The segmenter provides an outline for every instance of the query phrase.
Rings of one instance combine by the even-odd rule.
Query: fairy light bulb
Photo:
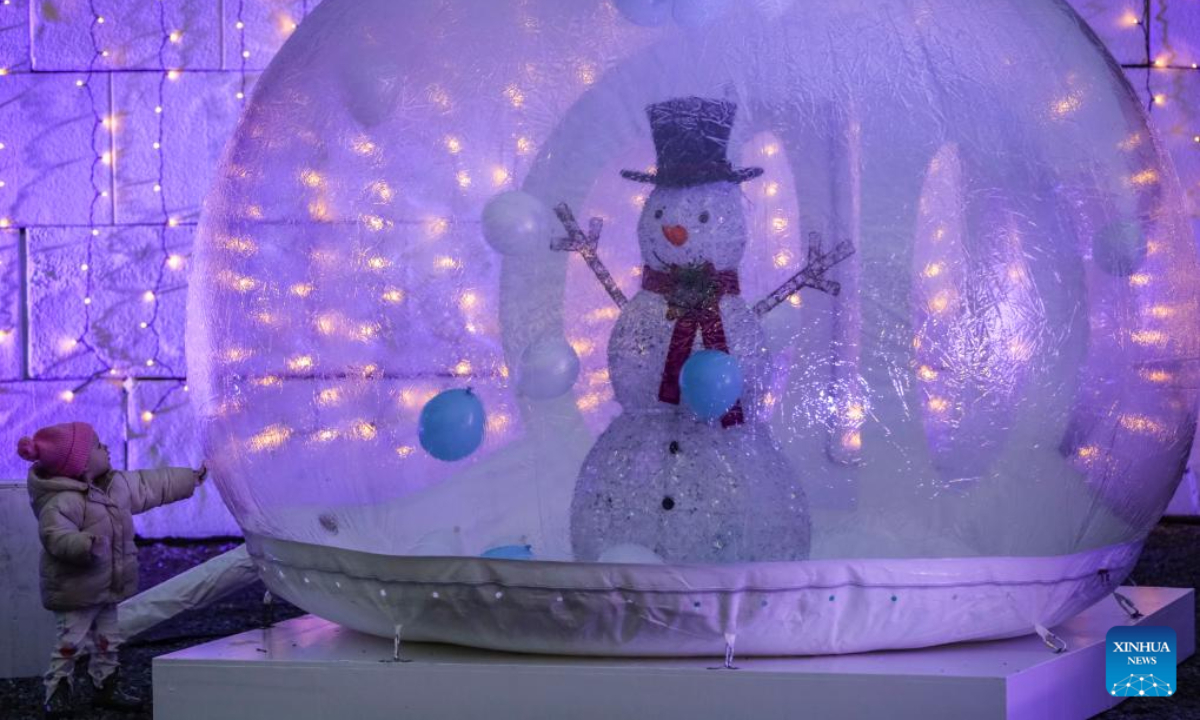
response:
[[[71,390],[65,390],[60,394],[60,398],[64,401],[69,403],[75,399],[75,393]]]
[[[147,410],[142,412],[141,417],[143,423],[149,423],[153,420],[155,416],[152,411]]]

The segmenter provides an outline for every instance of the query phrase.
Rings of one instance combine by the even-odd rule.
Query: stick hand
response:
[[[551,249],[557,251],[595,252],[598,246],[599,238],[603,223],[600,218],[590,218],[588,234],[583,232],[570,209],[566,203],[561,203],[553,209],[567,232],[567,237],[554,238],[551,242]]]

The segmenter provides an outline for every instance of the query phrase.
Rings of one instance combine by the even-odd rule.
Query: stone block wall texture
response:
[[[113,449],[117,466],[196,465],[202,460],[187,393],[183,331],[188,259],[199,208],[217,160],[240,115],[242,87],[249,89],[276,50],[320,0],[93,0],[0,0],[0,478],[23,479],[28,469],[12,450],[18,437],[46,424],[74,418],[91,421]],[[1200,0],[1073,0],[1073,4],[1108,46],[1148,105],[1189,196],[1193,218],[1200,219],[1200,69]],[[238,532],[211,484],[194,500],[139,517],[139,530],[147,536],[205,536]]]

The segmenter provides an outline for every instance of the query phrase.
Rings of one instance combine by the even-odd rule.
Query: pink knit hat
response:
[[[32,438],[24,437],[19,440],[17,450],[20,457],[31,462],[37,462],[44,474],[76,478],[82,475],[87,466],[89,456],[97,441],[97,434],[90,424],[82,422],[71,422],[46,427],[37,431]]]

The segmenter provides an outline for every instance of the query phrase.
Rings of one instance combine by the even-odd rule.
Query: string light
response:
[[[247,60],[249,53],[247,49],[244,16],[244,0],[237,0],[235,22],[235,28],[238,32],[239,54],[240,63],[239,68],[239,88],[235,95],[238,100],[244,103],[247,84]]]
[[[107,56],[106,52],[101,50],[97,33],[102,17],[96,12],[94,0],[90,0],[89,5],[92,12],[92,21],[89,25],[89,35],[92,51],[85,78],[76,84],[87,92],[93,123],[90,143],[93,155],[89,176],[93,194],[88,210],[88,225],[93,229],[87,236],[84,262],[81,266],[84,274],[84,315],[82,332],[72,347],[82,346],[84,352],[98,358],[99,354],[89,341],[92,319],[91,302],[93,275],[90,269],[93,265],[94,240],[99,235],[95,227],[98,206],[105,196],[97,180],[97,172],[101,165],[111,164],[113,134],[104,134],[108,139],[110,149],[106,151],[97,147],[96,139],[104,127],[104,119],[96,109],[97,98],[94,86],[96,75],[96,64],[101,57]],[[95,373],[81,385],[73,390],[64,391],[61,396],[64,401],[69,402],[95,379],[103,375],[111,368],[107,367]]]
[[[100,377],[119,378],[125,374],[124,384],[127,389],[132,389],[131,370],[123,370],[106,359],[91,342],[94,298],[95,241],[101,234],[97,221],[100,204],[110,196],[101,186],[97,171],[101,166],[112,167],[116,161],[116,135],[120,128],[117,116],[100,114],[96,101],[108,99],[99,94],[95,84],[100,75],[97,64],[111,53],[100,45],[99,28],[105,24],[105,18],[97,12],[95,0],[89,0],[93,20],[89,26],[89,36],[93,52],[85,76],[75,81],[76,86],[87,92],[93,118],[91,149],[93,153],[90,178],[93,193],[88,212],[89,232],[80,271],[83,275],[83,328],[78,337],[64,341],[64,351],[80,351],[94,358],[102,365],[77,387],[61,394],[62,400],[69,402]],[[150,316],[138,322],[138,327],[149,334],[153,349],[143,362],[145,368],[161,367],[168,376],[176,371],[161,360],[161,339],[156,322],[159,316],[161,295],[166,268],[176,269],[182,265],[182,258],[166,251],[166,229],[179,223],[167,213],[164,186],[163,154],[157,151],[156,175],[153,185],[163,219],[158,228],[158,242],[161,258],[152,287],[142,292],[142,299],[150,308]],[[158,52],[160,74],[154,110],[156,121],[156,138],[152,147],[161,152],[166,119],[164,92],[166,81],[180,78],[180,70],[166,68],[166,49],[169,43],[178,43],[183,35],[177,30],[169,30],[166,23],[165,0],[157,0],[156,5],[161,36]],[[161,396],[154,407],[146,410],[141,417],[146,421],[154,416],[175,390],[186,386],[183,378],[177,378],[177,383]]]

